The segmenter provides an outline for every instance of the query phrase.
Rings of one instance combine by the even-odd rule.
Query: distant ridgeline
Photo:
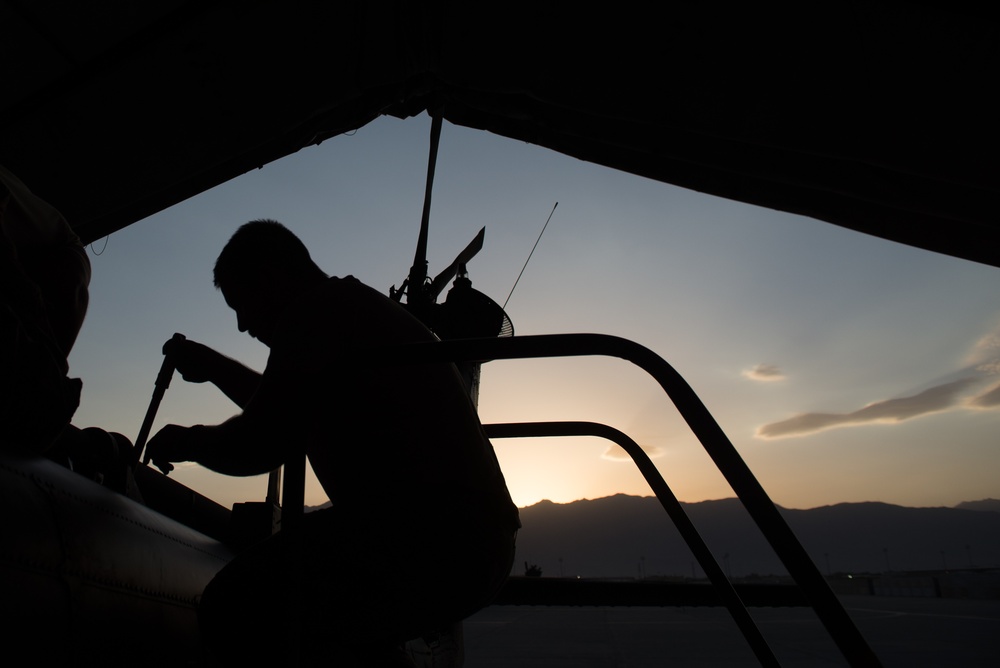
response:
[[[881,503],[847,503],[806,510],[779,509],[822,573],[829,574],[904,572],[1000,568],[1000,500],[965,502],[954,508],[910,508]],[[520,510],[523,527],[518,536],[514,575],[523,575],[522,564],[538,565],[545,577],[624,578],[704,578],[704,574],[656,498],[620,495],[559,505],[546,500]],[[724,571],[732,577],[784,575],[786,571],[737,498],[682,505]]]

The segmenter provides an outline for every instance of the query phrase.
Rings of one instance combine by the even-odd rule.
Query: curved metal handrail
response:
[[[596,436],[610,440],[622,447],[630,456],[680,533],[710,580],[760,662],[764,666],[776,666],[780,664],[730,581],[726,576],[678,500],[650,458],[634,440],[619,430],[601,423],[573,421],[567,422],[498,423],[483,425],[490,439],[501,438]]]
[[[617,357],[633,363],[650,374],[667,394],[724,476],[794,580],[840,650],[852,666],[881,666],[880,662],[767,494],[698,396],[674,368],[651,350],[621,337],[597,334],[561,334],[554,335],[518,336],[507,338],[453,340],[411,344],[371,350],[371,359],[377,364],[405,364],[435,362],[468,362],[503,359],[522,359],[546,357],[605,356]]]

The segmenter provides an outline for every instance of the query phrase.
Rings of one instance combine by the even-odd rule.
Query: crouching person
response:
[[[398,304],[351,277],[331,277],[319,269],[297,236],[275,221],[254,221],[241,227],[223,249],[214,268],[214,282],[237,317],[239,329],[270,347],[266,368],[260,374],[207,347],[187,339],[168,342],[179,372],[190,382],[212,382],[243,410],[221,425],[165,426],[147,445],[153,462],[168,471],[172,462],[193,461],[227,475],[252,475],[271,471],[302,447],[333,506],[304,516],[300,530],[283,531],[235,558],[206,588],[199,613],[204,639],[213,658],[223,664],[262,665],[270,659],[283,666],[289,619],[298,642],[293,650],[305,663],[338,660],[350,665],[391,665],[388,658],[402,642],[456,622],[488,604],[510,571],[519,521],[495,457],[456,368],[452,364],[381,365],[366,352],[391,345],[434,340],[432,333]]]

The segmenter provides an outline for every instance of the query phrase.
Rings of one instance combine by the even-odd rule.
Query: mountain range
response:
[[[868,573],[1000,568],[1000,500],[988,499],[946,507],[914,508],[875,502],[837,504],[805,510],[777,508],[823,574]],[[625,578],[662,577],[705,577],[703,572],[656,497],[618,495],[563,504],[545,501],[520,509],[523,528],[518,535],[514,574],[523,574],[526,566],[538,566],[543,576]],[[787,572],[738,499],[725,499],[681,505],[725,572],[732,577],[783,575]]]

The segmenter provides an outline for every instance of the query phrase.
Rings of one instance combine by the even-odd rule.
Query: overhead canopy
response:
[[[795,9],[706,3],[656,5],[630,0],[599,6],[515,0],[487,5],[466,2],[120,1],[71,3],[42,0],[0,0],[0,161],[64,213],[85,241],[91,241],[247,171],[386,114],[405,117],[429,110],[454,124],[481,129],[632,173],[732,199],[800,214],[912,245],[1000,267],[1000,170],[996,167],[1000,33],[996,19],[957,3],[803,3]]]

